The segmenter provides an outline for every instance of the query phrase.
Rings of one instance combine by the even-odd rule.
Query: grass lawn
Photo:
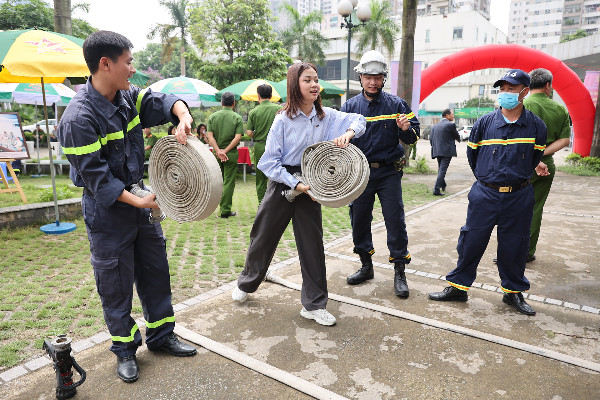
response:
[[[33,357],[41,356],[43,339],[64,332],[76,340],[86,338],[106,329],[90,263],[89,244],[83,219],[76,219],[77,229],[73,232],[58,236],[43,234],[37,226],[0,231],[0,345],[0,372]],[[174,304],[235,279],[243,268],[251,228],[258,204],[256,196],[254,176],[248,175],[247,181],[243,182],[239,173],[233,200],[233,210],[239,212],[235,218],[218,219],[218,211],[203,221],[180,224],[167,218],[162,224],[166,236]],[[351,231],[347,207],[334,209],[323,207],[324,242],[328,242]],[[421,184],[403,184],[404,204],[408,210],[431,200],[430,188]],[[291,224],[283,236],[276,252],[274,262],[297,255]],[[29,202],[34,203],[41,186],[50,184],[50,177],[42,178],[22,177],[21,181],[26,191]],[[18,194],[0,194],[0,207],[22,204]],[[139,300],[134,296],[133,313],[135,318],[143,316]],[[380,204],[375,202],[374,223],[382,220]],[[56,180],[62,185],[67,185],[71,182],[64,175]],[[81,190],[75,189],[75,198]],[[16,200],[7,200],[12,196],[16,196]]]
[[[34,178],[28,175],[20,175],[18,179],[27,200],[29,204],[42,202],[53,201],[52,186],[52,180],[50,175]],[[55,178],[58,200],[63,199],[76,197],[80,197],[82,193],[82,189],[74,187],[68,175],[59,175],[57,174]],[[24,204],[18,192],[11,193],[0,193],[0,208],[12,206],[16,206]],[[9,188],[16,188],[15,184],[9,180]],[[5,187],[0,179],[0,188],[4,189]]]

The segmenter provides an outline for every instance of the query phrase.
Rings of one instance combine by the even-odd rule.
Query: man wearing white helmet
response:
[[[419,122],[406,102],[401,98],[382,91],[388,72],[387,64],[382,54],[376,51],[368,51],[363,56],[355,69],[359,74],[363,90],[361,94],[350,99],[342,106],[342,111],[356,113],[366,116],[367,124],[365,135],[350,142],[362,150],[370,165],[370,176],[368,184],[361,196],[350,204],[350,215],[353,233],[354,251],[359,255],[362,265],[358,271],[347,278],[348,284],[354,285],[372,279],[374,275],[371,256],[374,252],[371,229],[373,205],[376,193],[380,200],[387,231],[387,243],[389,251],[389,262],[395,265],[394,289],[397,296],[404,298],[410,296],[405,275],[405,266],[412,260],[407,248],[408,242],[403,204],[401,182],[404,150],[399,141],[409,144],[415,143],[419,138]]]

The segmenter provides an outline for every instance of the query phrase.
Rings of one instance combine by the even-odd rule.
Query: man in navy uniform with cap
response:
[[[529,242],[529,235],[534,203],[534,192],[529,180],[534,170],[541,176],[548,173],[543,164],[538,166],[545,149],[547,130],[543,121],[523,106],[523,99],[529,92],[530,76],[522,70],[511,69],[493,85],[500,88],[498,99],[501,108],[478,119],[474,125],[468,141],[467,156],[471,168],[477,180],[473,185],[468,196],[469,202],[466,222],[460,231],[457,248],[458,256],[457,267],[445,277],[450,286],[439,292],[429,294],[430,299],[438,301],[468,301],[467,292],[475,280],[477,267],[486,249],[492,230],[496,225],[498,238],[497,264],[504,294],[503,301],[525,315],[535,315],[535,311],[525,302],[522,293],[531,287],[524,274]]]

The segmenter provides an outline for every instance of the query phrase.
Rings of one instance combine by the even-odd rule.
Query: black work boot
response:
[[[347,277],[347,283],[351,285],[356,285],[361,283],[367,280],[370,280],[374,278],[373,266],[371,256],[371,254],[367,253],[358,253],[361,260],[362,265],[360,269],[355,273]]]
[[[405,264],[399,263],[395,263],[395,269],[394,284],[395,294],[402,298],[409,298],[409,290],[406,279],[405,272]]]

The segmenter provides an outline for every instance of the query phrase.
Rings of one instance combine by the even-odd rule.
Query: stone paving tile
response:
[[[52,361],[47,357],[40,357],[35,359],[24,364],[26,368],[30,370],[30,371],[34,371],[40,368],[52,363]]]
[[[22,366],[17,366],[1,374],[0,375],[0,379],[1,379],[7,382],[26,374],[27,374],[28,371]]]

